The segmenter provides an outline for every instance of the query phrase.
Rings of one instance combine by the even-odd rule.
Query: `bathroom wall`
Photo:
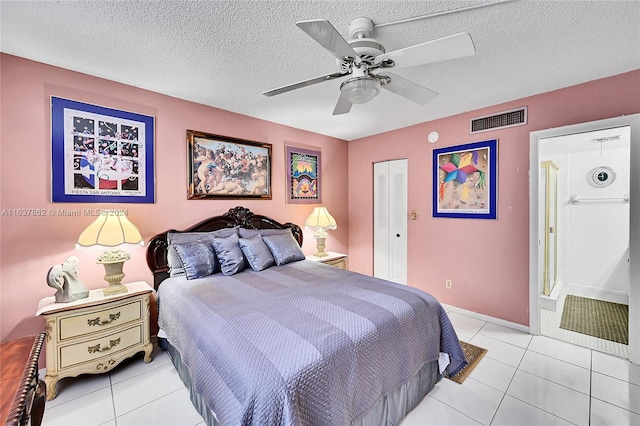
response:
[[[628,303],[629,285],[629,204],[621,199],[630,192],[630,160],[629,129],[625,129],[624,136],[620,141],[609,142],[601,148],[600,144],[593,142],[593,135],[583,135],[585,149],[569,152],[541,155],[541,159],[553,161],[560,168],[559,175],[558,249],[559,277],[565,292],[621,303]],[[590,170],[601,166],[611,167],[616,172],[616,177],[612,184],[606,187],[595,187],[589,183],[588,177]],[[570,198],[573,194],[584,200],[576,204],[571,203]],[[612,200],[587,200],[590,198],[615,198]],[[562,144],[562,138],[557,138],[554,143]]]

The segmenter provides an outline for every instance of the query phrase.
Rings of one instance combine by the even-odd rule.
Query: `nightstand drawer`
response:
[[[143,324],[138,324],[133,327],[116,332],[98,339],[87,340],[83,342],[67,346],[60,346],[60,355],[58,358],[60,362],[59,369],[66,368],[122,351],[126,350],[131,347],[142,343],[144,338],[143,329]]]
[[[60,318],[59,335],[60,341],[71,338],[110,329],[142,318],[142,301],[139,299],[129,303],[125,303],[99,311],[94,311],[78,315],[73,315]]]
[[[306,256],[306,259],[332,266],[336,267],[340,269],[347,269],[347,255],[345,254],[333,252],[327,252],[326,256],[319,257],[314,255],[310,255]]]
[[[334,266],[340,269],[346,269],[346,258],[344,257],[341,258],[332,260],[324,262],[322,262],[328,265]]]

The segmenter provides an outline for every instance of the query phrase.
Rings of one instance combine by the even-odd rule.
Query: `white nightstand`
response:
[[[307,255],[306,259],[330,265],[337,267],[341,269],[347,269],[347,255],[335,252],[327,252],[328,256],[322,257],[317,257],[313,255]]]
[[[46,334],[46,375],[44,379],[47,389],[47,400],[53,400],[57,395],[56,383],[62,378],[87,373],[97,374],[110,371],[122,361],[141,351],[145,352],[144,362],[150,362],[152,347],[150,340],[150,296],[153,290],[145,281],[125,284],[129,292],[105,297],[102,289],[91,290],[87,298],[68,303],[56,303],[53,296],[41,300],[36,314],[44,317]]]

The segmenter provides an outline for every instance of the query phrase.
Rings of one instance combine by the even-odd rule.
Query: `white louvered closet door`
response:
[[[382,162],[374,164],[374,276],[407,285],[407,159]]]

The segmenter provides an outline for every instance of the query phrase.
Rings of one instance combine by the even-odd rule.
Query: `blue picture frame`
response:
[[[51,96],[52,187],[52,202],[101,203],[155,203],[154,158],[154,117]]]
[[[432,201],[433,217],[479,219],[497,219],[497,181],[498,177],[497,160],[497,151],[498,139],[484,141],[433,150],[433,196]]]

